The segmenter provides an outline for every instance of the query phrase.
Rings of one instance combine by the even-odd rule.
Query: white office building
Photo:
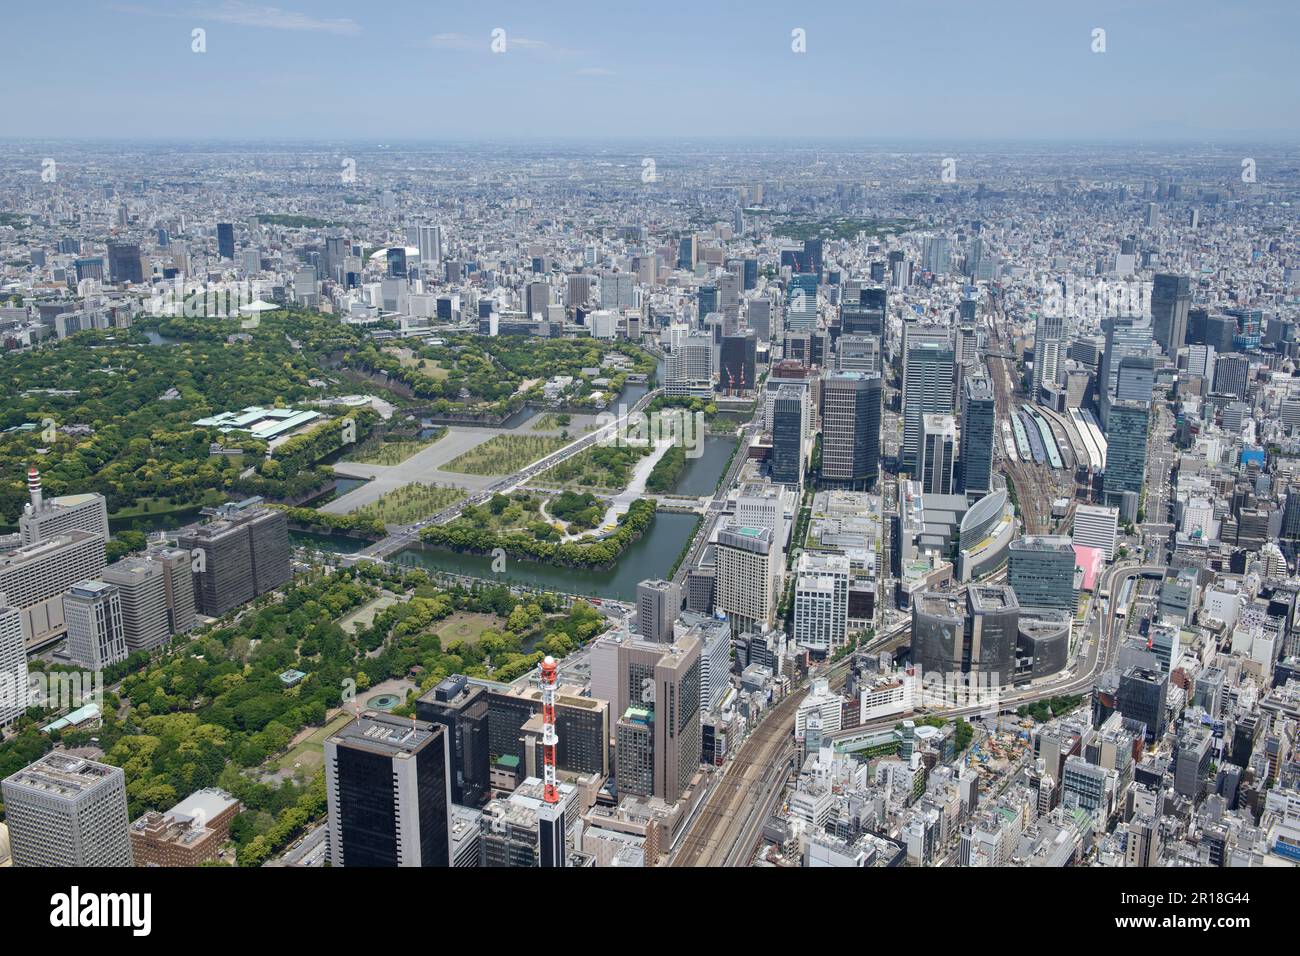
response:
[[[79,867],[102,866],[125,867],[133,865],[124,774],[122,769],[60,752],[52,752],[0,782],[6,811],[14,867]]]
[[[1080,505],[1076,507],[1073,525],[1072,544],[1080,546],[1091,547],[1100,549],[1108,561],[1113,560],[1116,548],[1118,521],[1118,509],[1114,507]]]
[[[64,614],[67,625],[67,653],[73,662],[97,671],[127,658],[127,651],[122,613],[121,592],[116,586],[99,581],[84,581],[70,587],[63,597]]]
[[[847,637],[848,597],[850,577],[850,562],[847,556],[836,553],[806,551],[800,555],[796,573],[794,613],[794,633],[796,644],[820,655],[828,656],[845,644]]]

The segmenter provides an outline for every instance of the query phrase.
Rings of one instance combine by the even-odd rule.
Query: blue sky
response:
[[[460,139],[648,137],[844,137],[873,139],[1300,140],[1300,75],[1295,68],[1300,5],[1291,0],[1242,4],[1196,0],[1105,2],[934,0],[771,2],[766,0],[475,2],[288,0],[69,0],[57,3],[8,2],[0,10],[6,36],[0,68],[6,106],[2,135],[49,137]],[[207,53],[191,53],[191,30],[206,29]],[[807,53],[791,52],[791,30],[806,30]],[[1092,31],[1105,29],[1106,53],[1092,53]],[[495,28],[505,30],[506,52],[489,49]]]

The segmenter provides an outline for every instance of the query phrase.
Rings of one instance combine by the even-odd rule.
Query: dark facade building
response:
[[[979,374],[964,378],[960,430],[960,462],[963,490],[970,496],[982,496],[992,490],[993,453],[995,442],[995,404],[991,383],[985,374]]]
[[[110,281],[114,283],[144,283],[144,269],[140,246],[136,243],[108,242],[108,253]]]
[[[557,770],[567,773],[609,775],[608,743],[611,731],[608,703],[595,698],[579,696],[572,688],[560,688],[556,695]],[[536,759],[540,741],[540,731],[534,733],[525,727],[541,713],[541,690],[534,687],[488,691],[488,746],[491,760],[507,755],[516,757],[525,768],[530,757]]]
[[[1146,728],[1145,738],[1148,744],[1153,743],[1165,734],[1166,724],[1165,710],[1169,675],[1155,670],[1134,666],[1125,671],[1120,680],[1115,708],[1126,718],[1142,722]]]
[[[196,555],[194,575],[194,601],[199,614],[217,617],[287,582],[291,576],[287,520],[284,512],[257,506],[260,499],[250,499],[242,503],[224,505],[211,512],[212,521],[177,535],[178,545]]]
[[[720,350],[720,368],[718,388],[722,393],[730,395],[739,395],[754,391],[756,384],[756,374],[757,338],[749,332],[742,334],[724,335]]]
[[[1151,305],[1154,340],[1162,346],[1168,355],[1175,355],[1186,342],[1190,296],[1189,277],[1159,273],[1154,276]]]
[[[221,259],[234,259],[235,253],[235,240],[233,224],[229,223],[217,223],[218,254]]]
[[[770,466],[771,481],[782,484],[798,485],[802,478],[802,460],[803,434],[805,422],[804,389],[793,385],[782,385],[777,390],[773,408],[772,431],[773,442]]]
[[[324,742],[328,813],[330,861],[334,867],[450,867],[451,800],[449,746],[445,727],[368,710]]]
[[[880,433],[882,410],[881,377],[856,371],[830,372],[822,382],[822,443],[821,476],[826,482],[857,489],[871,488],[879,477]]]
[[[417,700],[416,713],[418,719],[445,727],[450,744],[451,792],[453,802],[462,806],[481,807],[490,797],[490,745],[488,692],[484,687],[472,684],[462,675],[452,675],[439,682],[435,687]]]
[[[1150,416],[1150,402],[1118,401],[1112,405],[1106,434],[1107,442],[1106,471],[1103,478],[1103,503],[1108,506],[1121,506],[1125,492],[1133,492],[1140,497],[1144,486]]]

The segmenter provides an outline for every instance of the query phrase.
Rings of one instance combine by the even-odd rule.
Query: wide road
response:
[[[420,530],[427,525],[448,523],[458,517],[466,506],[481,504],[497,494],[509,494],[537,475],[593,446],[599,441],[609,438],[630,415],[641,411],[652,401],[662,393],[663,389],[654,389],[642,396],[632,408],[610,424],[579,438],[562,448],[530,464],[514,474],[495,479],[488,487],[434,514],[409,525],[392,526],[388,536],[357,552],[356,557],[386,558],[419,542]]]

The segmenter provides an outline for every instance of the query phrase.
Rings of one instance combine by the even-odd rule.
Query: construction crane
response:
[[[543,733],[542,739],[543,747],[544,780],[543,797],[546,804],[556,804],[560,801],[556,775],[556,752],[557,738],[555,722],[555,694],[558,670],[557,661],[548,654],[542,662],[540,670],[541,676]]]

